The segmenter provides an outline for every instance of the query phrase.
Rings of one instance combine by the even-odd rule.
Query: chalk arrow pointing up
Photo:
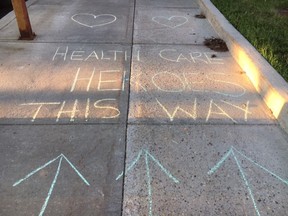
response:
[[[76,168],[67,158],[66,156],[61,153],[59,156],[51,160],[42,166],[39,167],[27,175],[23,178],[14,183],[13,186],[14,187],[20,184],[38,172],[59,159],[58,167],[54,178],[51,185],[44,203],[39,214],[39,216],[42,216],[44,213],[47,206],[52,193],[55,185],[57,181],[58,175],[59,175],[63,159],[65,160],[76,173],[83,181],[86,185],[90,186],[89,182],[88,182]]]
[[[260,212],[256,204],[252,190],[249,183],[247,179],[244,171],[240,164],[240,163],[236,155],[236,153],[250,162],[260,168],[266,172],[270,174],[277,179],[287,185],[288,185],[288,181],[286,180],[285,180],[269,170],[256,162],[245,155],[232,146],[230,149],[221,159],[215,166],[208,171],[208,175],[211,175],[217,171],[226,160],[228,157],[232,156],[236,163],[241,175],[242,179],[243,180],[251,198],[256,212],[258,216],[262,216],[260,214]]]
[[[128,167],[125,171],[125,176],[137,163],[143,154],[144,158],[145,156],[146,173],[147,181],[148,199],[149,216],[153,216],[152,205],[153,207],[152,193],[151,178],[149,162],[151,159],[170,179],[175,183],[179,183],[179,180],[174,177],[157,159],[146,150],[140,150],[136,158]],[[118,180],[124,175],[124,173],[123,172],[115,179]]]

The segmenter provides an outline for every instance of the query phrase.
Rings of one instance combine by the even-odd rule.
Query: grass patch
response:
[[[211,0],[215,6],[219,9],[230,22],[267,60],[282,76],[288,82],[288,16],[285,12],[288,8],[288,0],[215,0]]]

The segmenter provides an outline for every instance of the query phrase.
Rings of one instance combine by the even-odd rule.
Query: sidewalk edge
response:
[[[202,11],[206,16],[208,20],[220,37],[226,42],[230,52],[234,59],[245,72],[256,89],[279,123],[282,128],[288,133],[288,84],[266,60],[227,20],[219,10],[212,4],[210,0],[197,0]]]

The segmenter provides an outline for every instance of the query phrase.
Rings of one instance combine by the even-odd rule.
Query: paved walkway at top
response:
[[[29,6],[29,13],[33,29],[37,35],[34,41],[18,41],[18,31],[15,19],[5,24],[0,19],[0,138],[1,142],[0,149],[0,215],[78,215],[150,215],[258,215],[288,215],[288,158],[288,137],[281,129],[243,71],[235,62],[229,52],[216,52],[203,45],[205,39],[217,36],[208,20],[195,17],[201,13],[197,1],[149,0],[99,0],[95,1],[83,0],[36,0]]]

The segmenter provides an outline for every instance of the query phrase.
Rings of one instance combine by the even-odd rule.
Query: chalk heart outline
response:
[[[163,26],[168,27],[172,29],[176,28],[185,24],[189,21],[188,20],[186,17],[182,16],[172,16],[168,18],[169,17],[159,16],[155,16],[157,17],[153,17],[152,20],[153,21]],[[167,25],[167,24],[161,22],[161,21],[166,20],[170,21],[176,18],[180,18],[184,20],[181,22],[180,20],[179,24],[175,25],[176,26],[171,25]]]
[[[110,24],[116,21],[117,19],[117,17],[115,15],[111,14],[102,14],[96,15],[89,13],[78,13],[80,14],[76,14],[71,17],[72,20],[77,23],[86,27],[92,28],[97,27],[98,27]],[[77,15],[79,18],[79,16],[86,17],[84,16],[90,17],[92,16],[93,17],[95,22],[96,22],[97,18],[102,17],[111,17],[112,19],[113,20],[104,23],[92,25],[85,24],[82,20],[82,22],[76,19]]]

